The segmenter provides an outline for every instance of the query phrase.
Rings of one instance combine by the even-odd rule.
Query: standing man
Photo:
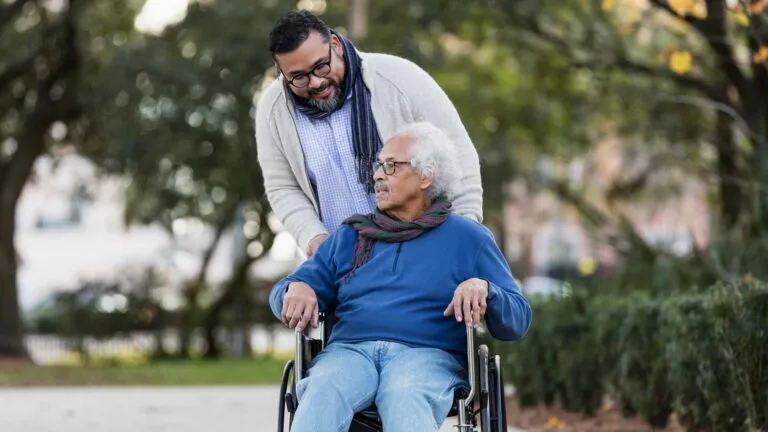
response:
[[[263,173],[268,200],[277,216],[308,256],[312,256],[319,245],[351,215],[372,213],[376,206],[373,185],[373,166],[384,141],[407,123],[427,121],[444,130],[456,147],[460,162],[460,187],[452,202],[454,212],[482,223],[482,189],[478,154],[454,106],[445,93],[425,71],[411,61],[393,55],[358,52],[350,41],[331,29],[320,19],[308,11],[292,11],[282,17],[271,32],[269,48],[279,72],[279,77],[266,88],[258,101],[255,124],[258,159]]]

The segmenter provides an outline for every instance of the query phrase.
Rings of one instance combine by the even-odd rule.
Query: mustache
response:
[[[389,190],[388,186],[383,182],[376,182],[375,185],[375,191],[378,192],[388,192]]]
[[[327,80],[320,86],[314,89],[312,89],[308,92],[312,95],[315,95],[320,93],[324,91],[328,88],[334,84],[329,80]]]

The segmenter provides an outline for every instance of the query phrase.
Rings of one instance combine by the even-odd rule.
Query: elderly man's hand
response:
[[[290,328],[294,328],[298,331],[303,331],[311,320],[312,326],[316,328],[318,324],[319,313],[316,295],[313,289],[305,283],[301,282],[291,282],[284,297],[282,310],[281,313],[283,322]]]
[[[455,291],[453,299],[444,312],[445,317],[455,314],[456,320],[461,321],[463,319],[468,327],[472,326],[476,328],[479,324],[486,311],[487,305],[486,301],[488,294],[488,283],[484,279],[472,278],[461,283]]]

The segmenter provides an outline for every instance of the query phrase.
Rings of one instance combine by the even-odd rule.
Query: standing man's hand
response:
[[[487,309],[487,298],[489,289],[487,281],[477,278],[471,278],[461,283],[455,290],[453,299],[444,312],[444,316],[455,315],[457,321],[464,321],[468,327],[472,326],[477,328]]]
[[[328,238],[328,234],[321,234],[312,238],[309,243],[308,247],[306,251],[308,257],[313,256],[319,247],[322,242]]]
[[[281,313],[283,322],[290,328],[295,328],[297,332],[303,331],[311,320],[312,326],[316,328],[318,324],[319,314],[317,298],[315,292],[310,286],[303,282],[290,282],[283,300],[283,305]]]

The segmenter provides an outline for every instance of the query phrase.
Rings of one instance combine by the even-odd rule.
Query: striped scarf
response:
[[[336,35],[342,43],[344,48],[345,76],[341,90],[343,97],[337,109],[341,108],[351,93],[352,97],[352,127],[353,149],[357,165],[358,180],[365,188],[368,193],[374,193],[373,166],[382,144],[373,115],[370,102],[370,92],[363,81],[361,71],[361,60],[352,42],[331,29],[332,34]],[[313,119],[321,119],[330,115],[334,111],[323,111],[310,105],[287,89],[292,96],[299,111]]]
[[[358,233],[352,264],[352,269],[343,277],[344,281],[348,280],[355,271],[369,260],[375,241],[382,241],[391,243],[407,241],[418,237],[443,223],[447,218],[450,212],[451,204],[444,196],[439,196],[422,215],[410,222],[404,222],[393,218],[376,208],[373,213],[366,215],[356,214],[346,219],[343,223],[352,225]]]

